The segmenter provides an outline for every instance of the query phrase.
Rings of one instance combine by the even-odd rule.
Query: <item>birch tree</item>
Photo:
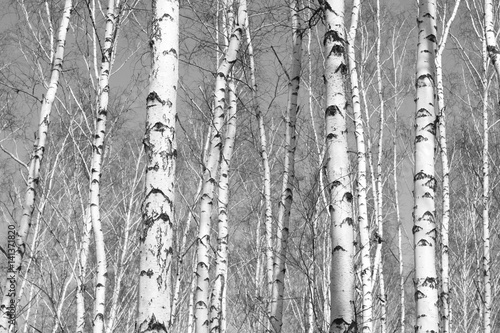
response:
[[[460,0],[457,0],[453,9],[452,14],[446,24],[438,46],[435,59],[436,71],[436,88],[437,92],[438,116],[439,141],[441,157],[441,164],[443,176],[442,183],[442,207],[441,228],[440,232],[441,236],[441,293],[440,297],[441,303],[441,316],[440,320],[443,333],[448,333],[450,330],[450,320],[449,295],[450,291],[449,284],[449,244],[448,235],[450,216],[450,197],[449,174],[449,167],[446,128],[446,113],[444,95],[443,77],[442,68],[442,57],[446,44],[450,29],[460,5]]]
[[[281,195],[278,212],[277,237],[278,248],[273,265],[274,267],[272,291],[270,319],[274,332],[280,333],[283,325],[283,305],[286,265],[291,208],[293,200],[293,189],[295,177],[296,127],[299,89],[300,85],[301,69],[302,45],[302,32],[299,13],[301,8],[298,0],[291,3],[292,35],[292,67],[288,85],[288,98],[285,121],[286,130],[285,131],[285,156]]]
[[[349,67],[354,118],[358,168],[357,180],[358,218],[357,217],[359,231],[361,264],[361,328],[362,332],[367,333],[372,332],[372,280],[370,252],[370,237],[369,222],[367,208],[366,151],[364,136],[364,131],[359,92],[359,87],[357,67],[356,63],[355,44],[360,7],[360,1],[356,0],[353,3],[351,19],[351,25],[348,37],[349,37],[347,46],[348,52],[348,61]]]
[[[173,234],[174,213],[173,208],[175,198],[174,193],[177,151],[175,130],[178,75],[179,25],[179,4],[177,0],[162,1],[152,0],[152,33],[150,43],[152,54],[152,62],[149,91],[146,101],[147,116],[144,146],[147,159],[145,183],[145,197],[142,209],[143,230],[140,239],[140,266],[138,300],[138,310],[135,329],[136,333],[151,332],[166,332],[170,330],[171,295]]]
[[[436,269],[436,233],[435,204],[434,200],[436,185],[434,162],[436,119],[434,107],[434,97],[435,73],[434,62],[436,47],[436,2],[432,0],[420,0],[419,5],[417,57],[416,90],[415,159],[414,184],[414,223],[413,230],[415,251],[414,255],[415,267],[415,286],[416,318],[415,333],[439,331],[438,296],[438,283]]]
[[[324,75],[326,88],[325,99],[325,123],[326,149],[325,164],[328,181],[329,199],[329,210],[331,218],[332,257],[331,280],[331,322],[330,333],[350,332],[355,330],[356,325],[354,313],[354,304],[353,231],[351,182],[350,177],[349,161],[347,151],[347,143],[345,81],[347,66],[344,59],[346,43],[344,29],[344,1],[326,0],[323,6],[326,28],[324,40],[325,71]]]
[[[104,327],[107,273],[107,263],[101,219],[100,209],[100,189],[102,162],[105,147],[104,143],[106,132],[106,123],[108,110],[109,90],[109,78],[111,66],[114,37],[115,19],[114,0],[109,0],[106,18],[105,40],[103,47],[103,56],[101,66],[99,81],[99,103],[96,126],[92,148],[91,174],[90,189],[89,193],[90,201],[90,210],[96,250],[97,272],[94,306],[93,333],[103,333]]]
[[[59,27],[56,44],[56,49],[52,59],[52,70],[49,85],[44,98],[43,98],[35,143],[30,159],[28,173],[27,187],[24,199],[24,204],[22,216],[17,232],[9,232],[8,239],[15,247],[9,248],[8,257],[8,266],[4,293],[0,309],[0,333],[9,332],[10,327],[15,326],[16,318],[15,314],[16,310],[18,277],[22,267],[22,261],[26,253],[27,247],[26,243],[31,225],[31,221],[35,208],[36,197],[40,178],[40,170],[45,152],[52,108],[56,95],[63,66],[65,43],[73,4],[71,0],[66,0],[64,6],[63,16]]]
[[[217,71],[214,95],[214,106],[212,120],[212,135],[206,165],[204,169],[202,194],[200,202],[200,217],[197,241],[196,293],[195,298],[195,321],[196,333],[205,333],[209,331],[210,320],[209,319],[209,294],[210,290],[209,275],[210,231],[214,192],[216,183],[217,170],[220,161],[221,147],[222,128],[224,121],[224,107],[227,79],[230,72],[233,66],[236,61],[246,20],[246,1],[242,0],[239,5],[237,19],[230,37],[228,49],[221,62]]]

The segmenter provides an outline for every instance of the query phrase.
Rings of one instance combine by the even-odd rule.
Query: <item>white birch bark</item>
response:
[[[491,261],[490,246],[489,215],[489,171],[488,148],[488,135],[489,127],[488,122],[487,99],[487,92],[485,94],[483,117],[483,208],[483,277],[484,291],[483,304],[484,309],[483,318],[483,329],[485,333],[491,332],[491,319],[492,297],[491,274],[490,269]],[[486,48],[490,59],[495,69],[497,78],[500,82],[500,61],[499,57],[500,51],[497,45],[493,19],[494,15],[493,0],[485,0],[485,26]],[[487,86],[483,89],[487,90]]]
[[[249,59],[250,74],[252,95],[252,104],[258,123],[259,130],[260,148],[259,152],[261,156],[263,171],[262,177],[263,183],[263,193],[265,209],[265,234],[266,248],[265,252],[266,262],[266,279],[267,295],[270,300],[272,293],[273,269],[273,259],[272,222],[271,184],[271,175],[268,155],[267,140],[264,123],[264,118],[261,112],[257,97],[257,87],[255,63],[253,52],[253,45],[250,33],[250,24],[247,20],[246,31],[247,50]],[[271,311],[270,302],[267,311],[269,317]]]
[[[228,264],[228,214],[227,214],[229,198],[229,179],[230,163],[234,147],[236,132],[236,119],[237,101],[236,88],[233,78],[228,79],[228,85],[229,104],[227,110],[226,133],[220,166],[220,174],[218,186],[219,189],[218,194],[218,231],[217,242],[216,265],[216,275],[211,297],[211,308],[210,331],[223,333],[226,332],[226,299]]]
[[[23,211],[18,230],[13,237],[15,241],[15,248],[8,248],[8,262],[4,293],[0,307],[0,333],[4,333],[8,332],[10,327],[15,325],[16,300],[17,284],[18,277],[22,267],[22,261],[26,252],[26,243],[31,225],[31,219],[34,211],[38,185],[40,178],[40,170],[45,151],[52,107],[56,95],[63,63],[64,55],[64,49],[68,27],[72,9],[72,0],[65,0],[63,15],[57,36],[56,49],[53,59],[50,81],[46,94],[42,102],[38,127],[37,137],[30,160],[26,194],[25,194]]]
[[[489,179],[490,175],[489,158],[489,133],[488,104],[489,93],[488,67],[488,54],[493,64],[497,61],[492,54],[491,48],[487,39],[483,41],[483,75],[482,79],[483,89],[483,107],[482,111],[483,121],[483,136],[482,159],[482,177],[483,175],[482,185],[483,189],[482,194],[482,248],[483,252],[482,261],[482,270],[483,286],[484,290],[481,298],[482,304],[482,332],[489,333],[492,331],[491,313],[492,307],[491,265],[489,216],[490,192]],[[487,34],[489,29],[485,27]],[[500,77],[499,73],[497,72],[498,79]]]
[[[200,207],[200,215],[197,250],[197,264],[196,273],[197,285],[195,299],[195,321],[196,333],[208,333],[210,324],[209,313],[209,294],[210,290],[209,279],[210,230],[213,202],[213,198],[216,182],[217,168],[219,164],[221,149],[222,126],[224,121],[224,104],[227,78],[237,58],[243,32],[247,18],[246,0],[242,0],[239,5],[237,20],[231,35],[227,51],[219,66],[216,78],[214,94],[214,107],[212,123],[212,135],[207,162],[204,172],[204,181]]]
[[[77,309],[76,322],[76,333],[85,333],[85,277],[87,265],[87,261],[89,252],[91,232],[92,228],[92,223],[90,215],[90,210],[87,209],[84,214],[83,221],[84,222],[83,235],[81,242],[81,246],[79,250],[78,275],[77,279],[76,302]]]
[[[454,20],[460,4],[460,0],[456,0],[452,14],[447,22],[440,40],[435,59],[436,69],[436,84],[438,111],[438,120],[439,138],[442,174],[442,208],[441,227],[440,231],[441,237],[441,290],[440,299],[441,309],[440,322],[443,333],[450,333],[450,311],[449,296],[450,292],[449,281],[449,239],[448,234],[450,218],[450,204],[449,169],[446,128],[446,113],[444,95],[444,91],[442,67],[442,55],[445,49],[447,40],[451,25]]]
[[[349,162],[347,150],[347,141],[345,83],[345,76],[347,69],[345,62],[344,9],[344,1],[327,0],[324,4],[326,31],[324,38],[325,72],[326,95],[325,120],[326,148],[326,169],[328,178],[329,200],[329,209],[331,217],[331,237],[332,241],[331,278],[330,288],[331,292],[331,300],[330,333],[353,331],[356,325],[354,313],[354,284],[353,245],[354,237],[353,232],[352,199]]]
[[[370,252],[370,229],[367,209],[366,150],[364,136],[364,132],[359,93],[357,68],[355,50],[355,40],[358,23],[360,7],[360,0],[355,0],[352,5],[351,26],[349,32],[347,45],[353,108],[357,151],[358,172],[357,179],[358,219],[357,217],[360,239],[361,273],[361,332],[368,333],[372,332],[373,321],[372,316],[372,280]]]
[[[177,153],[175,128],[178,75],[179,23],[179,2],[175,0],[159,1],[153,0],[152,34],[150,42],[152,50],[152,63],[149,92],[146,103],[147,114],[144,146],[147,159],[145,183],[145,197],[142,208],[143,231],[140,240],[140,268],[138,302],[138,309],[135,333],[152,332],[158,333],[170,331],[171,289],[172,274],[174,203],[175,174]]]
[[[273,276],[270,319],[274,332],[280,333],[283,325],[283,303],[285,282],[286,262],[288,242],[291,207],[293,200],[293,188],[295,176],[296,125],[298,95],[300,84],[301,67],[302,45],[302,33],[299,14],[300,10],[300,5],[298,0],[291,3],[292,37],[292,66],[290,80],[288,86],[288,99],[285,120],[285,154],[281,196],[279,205],[277,231],[277,251],[273,266]]]
[[[416,114],[414,191],[414,223],[413,230],[414,240],[416,320],[415,333],[426,332],[439,332],[438,293],[438,283],[436,269],[436,234],[435,203],[434,199],[436,186],[434,159],[436,120],[434,106],[435,96],[434,63],[436,48],[436,4],[434,0],[421,0],[419,4],[417,62],[416,85]]]
[[[100,188],[102,161],[105,146],[104,141],[106,133],[106,124],[108,108],[109,92],[109,76],[111,68],[111,61],[115,21],[114,4],[114,0],[109,0],[108,5],[106,19],[105,38],[102,53],[103,55],[101,65],[99,81],[99,106],[96,126],[92,148],[91,178],[89,194],[90,200],[90,210],[95,243],[96,259],[97,264],[93,322],[93,333],[101,333],[104,331],[105,305],[107,274],[107,263],[105,246],[100,213]]]
[[[500,78],[500,61],[499,57],[500,51],[498,48],[496,40],[496,32],[494,28],[494,20],[493,22],[494,15],[493,4],[493,0],[485,0],[484,4],[485,8],[484,18],[485,28],[485,35],[487,46],[487,51],[491,61],[494,66],[496,72],[498,77]]]
[[[377,0],[376,19],[377,23],[376,64],[377,88],[377,93],[379,101],[379,132],[378,143],[376,187],[377,215],[377,236],[376,257],[374,263],[376,266],[374,278],[376,279],[378,274],[379,284],[379,293],[378,297],[380,305],[381,314],[379,320],[381,333],[386,333],[386,308],[387,296],[385,290],[385,283],[383,267],[384,257],[383,259],[382,250],[384,239],[383,212],[383,196],[382,167],[383,139],[385,120],[385,105],[383,95],[383,90],[381,62],[380,56],[381,52],[381,37],[380,0]]]

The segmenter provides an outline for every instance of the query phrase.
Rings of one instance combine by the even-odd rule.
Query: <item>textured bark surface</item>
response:
[[[419,3],[418,34],[416,87],[416,112],[415,155],[414,188],[414,224],[413,229],[415,252],[415,287],[416,317],[415,332],[439,332],[438,295],[438,280],[436,270],[436,239],[435,200],[436,185],[434,158],[436,127],[436,120],[434,104],[435,100],[435,71],[434,64],[436,48],[436,3],[432,0],[428,1],[422,0]]]
[[[178,75],[179,2],[175,0],[160,1],[152,0],[153,11],[152,32],[150,43],[152,50],[152,65],[149,92],[146,102],[147,113],[144,146],[147,159],[145,185],[145,197],[142,208],[142,218],[143,228],[140,240],[140,266],[138,312],[136,322],[136,332],[168,332],[170,324],[172,267],[173,245],[173,213],[176,161],[177,155],[175,123],[176,125],[176,110]]]
[[[372,306],[372,280],[370,252],[370,231],[367,207],[367,176],[365,136],[361,109],[358,82],[358,76],[356,64],[355,43],[360,7],[360,0],[355,0],[352,7],[351,24],[348,43],[347,47],[352,97],[357,153],[358,172],[356,185],[357,189],[358,209],[358,217],[357,219],[359,231],[361,264],[361,312],[361,331],[364,333],[372,332],[373,322],[372,315],[373,311]]]
[[[109,94],[109,78],[111,66],[112,54],[114,39],[115,18],[114,7],[114,0],[109,0],[108,5],[106,19],[105,37],[102,54],[103,54],[100,72],[99,83],[99,105],[92,149],[91,174],[91,178],[89,194],[90,200],[90,210],[95,243],[96,259],[96,266],[97,264],[93,322],[93,333],[102,333],[104,329],[106,285],[107,279],[107,266],[106,253],[100,213],[100,185],[103,153],[104,153]]]
[[[292,41],[293,45],[292,54],[292,66],[290,79],[288,85],[288,98],[285,122],[285,156],[281,195],[278,212],[277,239],[277,251],[273,265],[273,277],[270,320],[275,333],[281,332],[283,321],[284,292],[289,230],[290,216],[293,199],[293,185],[295,182],[295,163],[296,135],[297,103],[300,84],[302,49],[302,33],[299,14],[300,10],[300,5],[298,1],[294,1],[291,5],[292,29]]]
[[[237,59],[237,55],[240,48],[242,35],[247,18],[246,1],[242,0],[239,6],[237,20],[229,40],[229,45],[223,60],[221,62],[217,73],[214,94],[214,108],[212,122],[212,133],[206,166],[204,171],[203,180],[204,181],[200,206],[200,218],[197,245],[197,259],[196,275],[197,283],[195,299],[195,321],[196,333],[208,333],[210,324],[209,311],[210,294],[209,273],[210,252],[211,250],[210,239],[210,231],[214,192],[217,181],[216,182],[217,171],[220,159],[222,140],[222,128],[224,121],[224,110],[227,79],[232,68]]]
[[[449,279],[449,240],[450,208],[450,198],[449,173],[450,171],[448,157],[446,126],[446,112],[444,96],[444,90],[442,66],[442,57],[446,44],[450,29],[458,10],[461,1],[457,0],[451,16],[447,22],[441,37],[435,59],[436,69],[436,84],[438,111],[438,118],[439,140],[441,161],[442,173],[442,207],[441,228],[440,232],[441,236],[441,290],[440,299],[441,309],[440,320],[442,333],[449,333],[450,329],[450,307],[449,298],[450,294]]]
[[[31,226],[31,221],[35,206],[38,186],[40,178],[40,170],[43,159],[46,146],[52,108],[56,95],[59,82],[59,78],[63,68],[64,50],[69,23],[72,10],[72,0],[66,0],[64,6],[64,10],[57,37],[56,50],[53,59],[51,75],[49,85],[45,97],[43,98],[38,127],[37,136],[30,159],[28,172],[27,187],[24,199],[24,206],[18,230],[14,236],[15,242],[15,249],[8,248],[8,262],[4,293],[0,309],[0,333],[9,332],[9,327],[15,323],[16,319],[14,315],[16,311],[18,277],[22,268],[22,261],[26,252],[26,243]]]
[[[350,171],[347,149],[347,142],[345,85],[347,70],[347,66],[345,62],[345,52],[346,42],[344,32],[344,1],[336,1],[330,0],[325,2],[324,7],[326,30],[324,38],[325,74],[326,94],[325,121],[326,143],[326,171],[328,180],[329,200],[329,210],[331,218],[332,260],[330,289],[331,293],[330,333],[354,332],[356,328],[354,312],[354,292],[353,243],[354,239],[353,230],[352,205],[353,197],[351,190]]]

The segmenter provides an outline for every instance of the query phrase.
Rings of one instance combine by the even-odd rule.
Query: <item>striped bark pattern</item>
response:
[[[10,317],[9,313],[15,313],[17,297],[17,280],[22,267],[22,261],[26,252],[26,243],[31,226],[31,219],[35,208],[35,204],[40,175],[40,170],[44,155],[49,127],[51,110],[55,99],[59,82],[59,78],[62,71],[66,38],[68,28],[72,10],[72,0],[66,0],[64,6],[64,10],[57,37],[56,48],[55,54],[53,60],[50,81],[46,94],[42,102],[40,113],[37,136],[30,159],[28,173],[27,188],[24,200],[24,206],[18,230],[15,236],[15,251],[8,251],[9,259],[9,263],[7,267],[7,271],[3,298],[0,307],[0,333],[8,333],[10,325],[9,321],[15,321],[15,317]]]
[[[344,32],[344,1],[332,0],[327,0],[324,4],[326,31],[324,39],[325,73],[324,77],[326,86],[325,128],[326,140],[326,171],[328,179],[329,201],[329,210],[331,218],[332,260],[330,289],[331,293],[330,333],[354,332],[356,327],[354,311],[354,268],[353,262],[354,244],[352,209],[353,196],[351,190],[350,170],[347,149],[347,130],[346,123],[347,119],[346,108],[345,85],[347,70],[347,66],[345,62],[345,52],[346,42]]]
[[[138,312],[136,323],[136,333],[153,332],[157,333],[169,331],[170,324],[172,267],[173,245],[173,221],[175,174],[177,153],[175,128],[178,75],[179,24],[179,2],[175,0],[158,1],[152,0],[153,11],[152,32],[150,43],[152,50],[152,63],[149,92],[146,102],[147,113],[144,146],[147,159],[145,186],[145,197],[142,208],[142,218],[143,228],[140,240],[140,266]]]
[[[435,197],[436,186],[434,156],[436,128],[434,79],[435,71],[434,64],[436,48],[436,4],[434,0],[420,0],[419,5],[416,85],[415,163],[414,180],[414,225],[412,230],[414,237],[415,255],[415,287],[416,317],[415,332],[439,332],[438,295],[438,279],[436,269],[436,242]]]

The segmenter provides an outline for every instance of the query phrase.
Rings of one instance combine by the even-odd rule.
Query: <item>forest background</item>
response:
[[[98,1],[75,1],[67,38],[64,63],[52,116],[35,209],[21,279],[17,312],[19,331],[75,331],[77,280],[84,276],[87,324],[90,328],[96,273],[95,245],[91,241],[86,272],[81,270],[81,250],[85,232],[93,135],[96,125],[100,58],[104,48],[105,4]],[[368,184],[368,208],[374,257],[377,243],[383,243],[382,252],[386,295],[379,295],[379,283],[374,285],[374,322],[380,326],[383,304],[387,305],[386,331],[409,330],[414,326],[412,210],[414,146],[413,142],[417,5],[411,2],[382,2],[380,11],[382,90],[377,85],[377,9],[375,1],[362,1],[356,47],[368,160],[372,167]],[[233,72],[237,83],[237,133],[230,171],[228,307],[228,332],[252,332],[265,325],[266,293],[264,284],[265,236],[260,139],[255,107],[259,107],[264,121],[271,174],[273,216],[277,215],[285,153],[285,110],[291,63],[291,28],[289,6],[285,1],[255,1],[248,4],[248,20],[256,66],[257,96],[252,96],[249,45],[244,41]],[[483,170],[483,105],[490,115],[490,141],[488,157],[491,166],[490,221],[498,220],[499,151],[495,144],[498,133],[498,84],[491,65],[485,60],[483,6],[482,1],[462,1],[451,29],[443,63],[450,170],[451,221],[449,229],[451,332],[480,332],[483,312],[482,254]],[[103,152],[101,191],[101,211],[108,268],[106,315],[107,332],[133,331],[137,305],[138,239],[141,228],[141,205],[144,198],[144,153],[142,145],[149,71],[150,5],[146,1],[119,1],[120,19],[111,73],[108,125]],[[328,322],[331,245],[321,181],[324,150],[323,19],[317,10],[320,4],[304,1],[300,13],[304,38],[298,114],[294,189],[286,277],[283,329],[328,331]],[[194,278],[200,187],[211,114],[216,69],[221,56],[221,1],[181,1],[178,107],[178,146],[174,249],[179,292],[175,313],[174,331],[185,332],[192,328]],[[28,164],[38,124],[40,105],[48,85],[58,26],[62,17],[64,1],[17,0],[5,4],[0,26],[0,134],[1,234],[0,245],[6,250],[8,225],[17,227],[22,211]],[[491,239],[493,309],[499,308],[499,271],[498,224],[492,222]],[[438,32],[442,32],[456,1],[438,2]],[[352,175],[356,174],[356,148],[350,104],[348,126]],[[377,223],[377,193],[381,190],[383,237]],[[403,257],[404,306],[400,304],[400,252]],[[0,276],[3,280],[8,258],[0,253]],[[399,221],[396,215],[397,206],[394,179],[399,183]],[[492,312],[492,328],[500,329],[500,317]],[[348,28],[351,2],[346,1],[346,24]],[[381,97],[385,108],[380,127]]]

